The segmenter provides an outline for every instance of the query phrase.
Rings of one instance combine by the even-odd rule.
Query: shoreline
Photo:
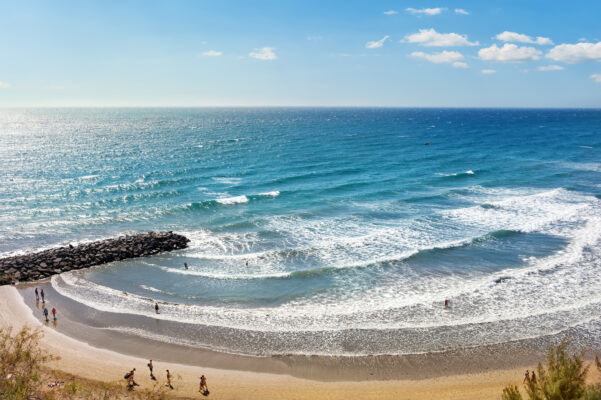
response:
[[[202,361],[189,366],[186,362],[167,362],[158,357],[154,357],[155,372],[160,384],[164,382],[164,370],[169,368],[175,377],[173,395],[198,398],[198,377],[203,373],[207,378],[212,397],[219,399],[324,399],[347,399],[360,393],[363,399],[407,399],[426,398],[436,400],[443,399],[482,400],[500,398],[503,388],[509,384],[520,385],[524,369],[532,369],[536,363],[527,364],[523,367],[503,368],[491,368],[473,373],[466,373],[456,369],[452,371],[439,367],[434,369],[441,373],[435,377],[428,377],[380,380],[360,380],[361,376],[339,381],[323,381],[300,378],[281,373],[253,372],[233,368],[210,368]],[[152,387],[146,367],[147,359],[95,346],[83,340],[77,340],[58,331],[49,323],[46,327],[33,313],[18,290],[31,288],[34,284],[27,284],[19,287],[0,286],[0,308],[5,311],[0,316],[0,329],[12,328],[18,329],[24,325],[43,330],[42,346],[55,355],[59,355],[61,359],[50,364],[53,368],[88,379],[119,383],[124,373],[135,367],[138,373],[135,378],[142,387]],[[331,357],[330,369],[344,369],[349,367],[335,357]],[[463,365],[469,365],[473,360],[463,354]],[[68,321],[62,317],[62,308],[59,312],[59,325]],[[598,379],[598,373],[591,370],[591,379]],[[406,364],[403,369],[413,369],[412,364]],[[135,337],[133,343],[146,341]],[[403,367],[398,365],[390,367]]]
[[[280,354],[261,356],[230,353],[181,343],[170,343],[153,338],[153,334],[159,334],[164,337],[185,332],[192,337],[202,337],[203,333],[196,330],[196,326],[177,322],[160,320],[145,316],[98,311],[62,295],[55,291],[48,280],[34,285],[44,289],[49,307],[58,307],[60,320],[55,329],[65,335],[97,347],[109,349],[123,354],[191,365],[202,365],[213,368],[245,372],[266,373],[324,382],[356,381],[361,382],[378,380],[385,381],[409,379],[413,380],[432,379],[452,375],[502,369],[525,368],[544,358],[548,341],[532,342],[518,341],[501,344],[455,349],[437,352],[397,355],[320,355]],[[25,284],[16,290],[31,313],[38,311],[41,319],[41,305],[34,302],[32,284]],[[130,333],[125,329],[115,331],[114,327],[128,327],[136,332]]]
[[[195,366],[153,360],[155,367],[155,374],[162,384],[164,369],[169,368],[176,378],[174,394],[179,396],[198,397],[197,378],[202,374],[206,375],[212,398],[222,399],[282,399],[287,398],[310,399],[345,399],[360,393],[363,399],[413,399],[418,398],[441,399],[499,399],[503,387],[509,384],[519,384],[522,369],[493,370],[476,374],[462,374],[419,380],[398,380],[359,382],[355,381],[339,382],[321,382],[274,374],[236,371]],[[0,317],[0,327],[18,329],[24,325],[42,329],[45,334],[41,344],[50,352],[62,358],[50,364],[51,367],[89,379],[111,382],[121,382],[123,374],[133,367],[137,368],[136,380],[144,387],[151,386],[146,367],[147,360],[96,347],[74,339],[43,325],[32,313],[14,287],[3,285],[0,289],[0,307],[5,310]]]
[[[206,335],[223,335],[225,331],[209,329],[201,325],[158,319],[151,316],[99,311],[62,295],[55,291],[48,280],[36,283],[27,283],[18,287],[21,299],[28,308],[30,313],[39,311],[38,319],[42,316],[40,306],[35,304],[32,286],[44,288],[50,306],[56,306],[59,311],[60,320],[55,329],[65,335],[99,348],[106,348],[122,354],[190,365],[202,365],[211,368],[244,372],[265,373],[323,382],[355,381],[359,382],[433,379],[452,375],[473,374],[494,370],[526,369],[544,359],[549,346],[559,344],[568,332],[571,339],[571,350],[575,352],[585,351],[587,359],[592,359],[601,347],[598,342],[590,339],[590,334],[597,326],[587,326],[579,327],[557,334],[496,344],[485,344],[474,347],[460,347],[437,352],[406,354],[368,355],[308,355],[283,353],[271,355],[248,355],[212,349],[194,342],[201,342]],[[182,338],[191,340],[185,344],[177,343]]]

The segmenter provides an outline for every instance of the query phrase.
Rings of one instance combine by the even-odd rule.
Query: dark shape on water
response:
[[[505,276],[497,278],[494,282],[496,284],[504,283],[511,279],[513,279],[512,277]]]

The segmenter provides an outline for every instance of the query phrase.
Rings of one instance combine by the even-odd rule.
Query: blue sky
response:
[[[484,107],[601,107],[601,1],[591,1],[385,1],[228,1],[7,1],[0,4],[0,106],[319,106]]]

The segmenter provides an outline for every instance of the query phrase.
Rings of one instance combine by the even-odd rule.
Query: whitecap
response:
[[[218,202],[218,203],[226,205],[231,205],[236,204],[247,203],[248,201],[248,197],[244,195],[239,195],[241,196],[236,196],[224,198],[219,198],[214,200]]]
[[[258,193],[258,196],[265,196],[276,197],[281,193],[278,191],[269,191],[271,192],[266,192]]]

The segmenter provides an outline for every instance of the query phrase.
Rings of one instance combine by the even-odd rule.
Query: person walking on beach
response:
[[[39,301],[39,296],[38,289],[36,286],[35,290],[36,302]]]
[[[158,303],[155,303],[155,310],[156,314],[159,314],[159,307]]]
[[[52,311],[54,321],[56,321],[56,310],[53,306]]]
[[[156,377],[153,374],[153,367],[152,360],[149,360],[149,363],[147,365],[150,371],[150,377],[151,379],[156,381]]]
[[[534,369],[531,374],[531,378],[530,381],[534,384],[536,384],[536,377]]]
[[[524,383],[526,383],[530,381],[530,375],[529,370],[526,370],[525,375],[523,382]]]
[[[134,374],[136,369],[134,368],[128,373],[123,377],[127,380],[128,389],[132,391],[135,386],[140,386],[135,382],[134,378]]]
[[[45,301],[45,296],[44,291],[45,290],[41,289],[41,292],[40,292],[43,304]]]
[[[207,386],[206,379],[206,378],[203,374],[200,378],[200,381],[199,392],[204,393],[202,394],[207,395],[209,391]]]
[[[167,382],[165,386],[168,386],[172,391],[174,388],[171,383],[171,379],[172,375],[171,375],[169,370],[167,368],[166,372]]]
[[[48,315],[48,309],[46,308],[44,308],[43,312],[45,317],[45,321],[48,322],[49,322]]]

